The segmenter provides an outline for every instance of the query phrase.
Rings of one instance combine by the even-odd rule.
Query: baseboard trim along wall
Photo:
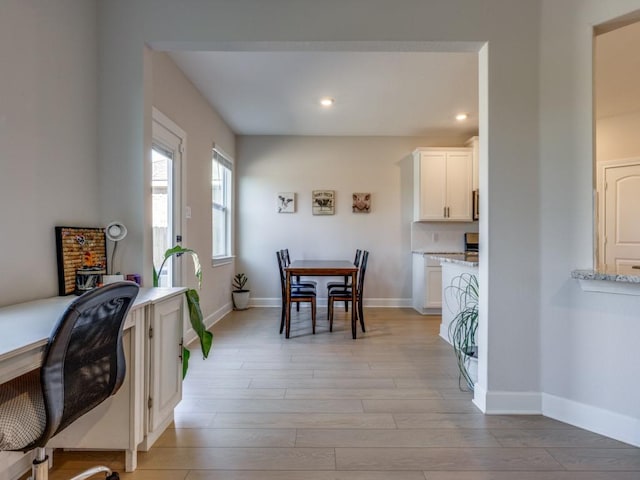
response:
[[[401,298],[368,298],[370,299],[365,299],[364,306],[368,308],[412,308],[412,303],[411,299]],[[251,298],[250,303],[250,307],[275,307],[279,308],[281,305],[281,297],[273,298],[266,297],[268,298]],[[316,297],[317,305],[321,307],[326,307],[327,301],[327,297]],[[309,304],[302,303],[301,308],[308,308]]]
[[[206,329],[210,328],[219,321],[225,316],[232,311],[232,303],[230,302],[211,314],[204,318],[204,322]],[[189,345],[189,344],[197,339],[197,336],[194,330],[190,326],[186,332],[185,337],[185,345]]]
[[[542,409],[543,415],[565,423],[597,433],[640,448],[640,419],[620,414],[604,409],[548,394],[542,394]]]
[[[522,415],[538,415],[542,414],[542,401],[540,392],[518,392],[496,391],[485,391],[476,383],[474,390],[474,397],[473,402],[483,413],[493,415],[503,414]]]

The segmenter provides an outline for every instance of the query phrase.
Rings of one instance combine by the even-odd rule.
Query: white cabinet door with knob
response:
[[[472,185],[473,157],[471,148],[420,148],[414,151],[414,221],[472,221]]]
[[[147,359],[148,376],[147,395],[147,409],[145,437],[140,450],[147,451],[173,420],[173,410],[182,398],[182,357],[184,302],[183,293],[153,304],[149,312],[147,334],[148,338]]]

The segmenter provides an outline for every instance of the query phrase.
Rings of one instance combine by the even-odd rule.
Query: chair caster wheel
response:
[[[113,472],[109,475],[105,477],[107,478],[104,480],[120,480],[119,474],[117,472]]]

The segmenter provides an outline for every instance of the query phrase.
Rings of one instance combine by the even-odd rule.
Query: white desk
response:
[[[135,471],[138,449],[147,450],[159,435],[173,419],[173,408],[167,409],[165,399],[156,399],[164,408],[161,419],[158,412],[146,406],[158,383],[173,387],[169,392],[171,405],[175,406],[181,399],[182,388],[181,377],[182,368],[181,363],[183,325],[185,314],[183,288],[149,288],[140,290],[125,322],[123,339],[127,361],[127,372],[124,383],[118,393],[59,433],[49,443],[50,447],[124,450],[126,454],[125,471]],[[0,384],[41,366],[42,354],[54,326],[67,306],[77,297],[67,296],[44,299],[0,308]],[[164,351],[168,356],[175,352],[175,361],[154,365],[153,351]],[[148,333],[150,329],[163,334],[150,338]],[[156,343],[168,340],[172,343],[168,345]]]

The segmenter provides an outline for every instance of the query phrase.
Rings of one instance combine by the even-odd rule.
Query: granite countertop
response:
[[[580,280],[595,280],[616,282],[625,283],[633,283],[640,284],[640,275],[624,275],[613,273],[600,272],[596,270],[589,270],[586,269],[582,270],[575,270],[571,272],[571,277]]]
[[[446,263],[452,263],[466,266],[475,267],[479,266],[479,257],[477,253],[466,253],[462,252],[452,253],[440,253],[433,252],[429,253],[424,253],[431,258]]]

